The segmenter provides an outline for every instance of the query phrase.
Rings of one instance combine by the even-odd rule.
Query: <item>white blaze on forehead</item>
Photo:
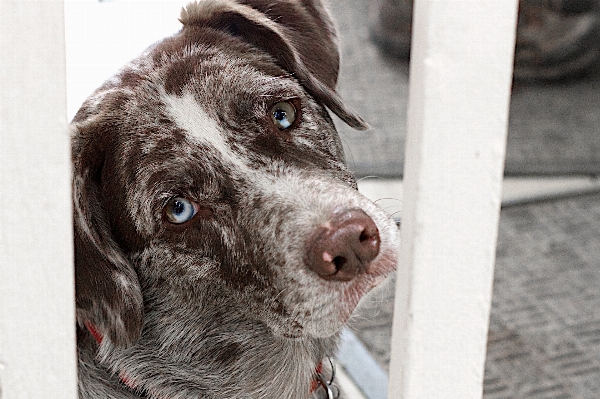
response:
[[[188,132],[189,136],[197,142],[204,145],[215,148],[226,162],[231,163],[241,170],[247,170],[248,168],[242,158],[235,154],[227,143],[221,127],[215,119],[211,118],[202,106],[198,103],[193,94],[189,92],[185,92],[182,96],[164,94],[163,99],[167,112],[178,126]]]
[[[244,176],[253,182],[254,186],[264,193],[286,193],[290,195],[297,192],[296,181],[281,178],[277,179],[261,170],[252,167],[250,161],[234,151],[226,141],[226,134],[223,129],[215,119],[211,118],[203,107],[190,92],[186,92],[181,96],[163,94],[166,111],[178,127],[186,131],[189,137],[195,142],[216,150],[220,154],[220,159],[230,167],[239,176]]]

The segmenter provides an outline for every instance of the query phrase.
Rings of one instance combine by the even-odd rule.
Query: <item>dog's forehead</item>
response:
[[[152,47],[142,56],[130,64],[88,100],[87,107],[109,109],[112,119],[120,120],[127,128],[117,133],[124,143],[122,158],[126,163],[133,151],[147,154],[157,150],[163,154],[170,144],[170,150],[178,152],[185,148],[192,148],[176,144],[202,143],[204,148],[211,147],[220,150],[224,141],[231,143],[233,136],[265,116],[268,110],[276,101],[307,96],[303,88],[294,78],[272,63],[268,56],[260,53],[243,57],[230,50],[225,52],[220,45],[172,43],[174,39],[168,39]],[[165,54],[165,45],[172,53]],[[237,133],[233,133],[229,128],[234,127]],[[139,156],[131,159],[139,161]],[[185,143],[183,138],[191,139]]]
[[[158,73],[165,90],[169,94],[180,94],[187,89],[193,88],[197,90],[203,89],[206,94],[214,96],[215,94],[226,95],[233,91],[243,91],[259,95],[263,94],[264,89],[283,89],[282,83],[293,84],[294,80],[288,80],[284,82],[268,82],[274,78],[289,76],[288,72],[281,68],[269,54],[242,41],[221,33],[203,29],[198,32],[192,33],[187,30],[182,31],[151,46],[146,53],[144,57],[150,60],[151,68]]]
[[[174,125],[197,138],[196,132],[204,130],[214,137],[215,130],[226,137],[231,145],[232,132],[256,130],[258,121],[267,117],[270,107],[281,101],[297,99],[305,112],[303,120],[313,131],[318,129],[327,135],[335,134],[335,128],[323,106],[319,105],[306,91],[296,78],[278,66],[274,59],[260,50],[247,48],[235,42],[215,43],[188,43],[176,36],[154,46],[145,56],[153,62],[137,62],[144,67],[137,71],[135,65],[131,69],[134,73],[150,76],[149,83],[153,88],[133,91],[138,103],[148,104],[133,110],[141,120],[147,120],[148,111],[157,112],[167,116]],[[121,73],[121,80],[125,85],[130,81],[136,81],[127,70]],[[218,144],[219,141],[201,140],[206,144]],[[200,125],[207,127],[203,130]]]

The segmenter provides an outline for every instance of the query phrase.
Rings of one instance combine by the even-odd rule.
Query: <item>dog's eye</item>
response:
[[[292,126],[296,119],[296,109],[291,103],[286,101],[282,101],[275,104],[271,109],[271,116],[272,120],[276,127],[280,130],[284,130]]]
[[[186,222],[192,219],[198,211],[198,205],[184,198],[177,197],[170,200],[167,204],[165,208],[165,215],[169,222],[176,224],[181,224]]]

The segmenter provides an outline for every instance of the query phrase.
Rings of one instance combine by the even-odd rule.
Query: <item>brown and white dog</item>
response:
[[[96,91],[83,105],[72,122],[79,384],[79,397],[91,399],[122,398],[296,398],[323,397],[323,390],[314,381],[323,357],[334,354],[340,331],[361,297],[395,269],[398,228],[384,212],[357,192],[355,180],[346,167],[341,144],[326,107],[354,128],[364,128],[366,124],[345,105],[335,91],[339,62],[334,26],[325,7],[317,0],[205,0],[188,6],[181,12],[182,31],[151,47]]]

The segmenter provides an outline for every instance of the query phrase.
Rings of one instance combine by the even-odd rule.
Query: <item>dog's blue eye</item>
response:
[[[170,200],[167,204],[165,208],[165,215],[169,222],[176,224],[181,224],[186,222],[192,219],[198,210],[198,206],[185,198],[177,197]]]
[[[282,101],[275,104],[271,109],[271,116],[272,120],[276,127],[280,130],[284,130],[292,126],[296,119],[296,109],[291,103],[286,101]]]

